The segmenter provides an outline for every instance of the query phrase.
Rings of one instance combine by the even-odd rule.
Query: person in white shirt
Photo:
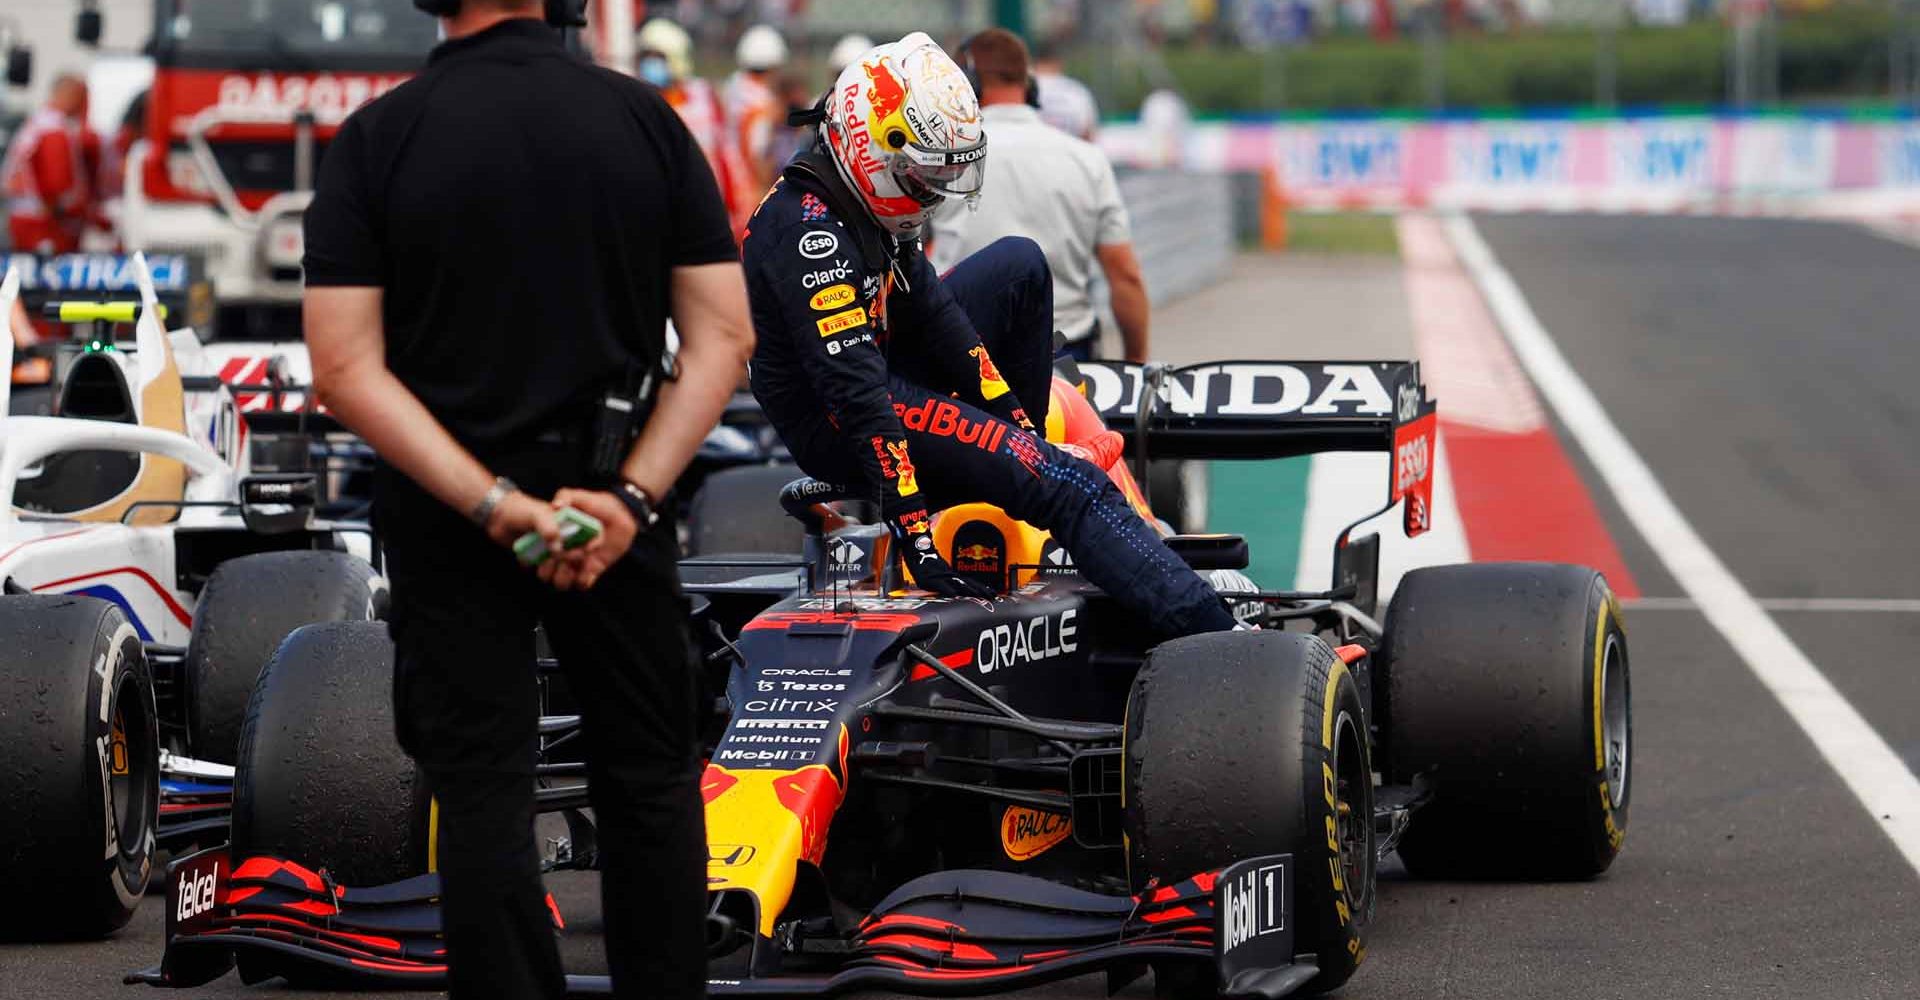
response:
[[[1084,83],[1065,74],[1063,62],[1050,43],[1042,42],[1035,53],[1032,72],[1037,85],[1040,118],[1045,122],[1082,139],[1093,141],[1099,120],[1097,101]]]
[[[1054,276],[1054,326],[1067,340],[1067,353],[1080,360],[1090,360],[1098,345],[1099,312],[1091,293],[1094,264],[1104,272],[1127,361],[1144,362],[1149,354],[1150,308],[1140,266],[1132,246],[1128,216],[1108,157],[1091,144],[1044,123],[1028,101],[1030,78],[1027,49],[1019,37],[1002,29],[990,29],[971,38],[962,49],[962,58],[979,94],[984,125],[993,147],[992,167],[975,211],[959,203],[934,217],[931,261],[942,272],[976,251],[1006,236],[1028,236],[1040,245]]]

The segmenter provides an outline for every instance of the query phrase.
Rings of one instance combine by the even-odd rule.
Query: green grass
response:
[[[1288,213],[1288,238],[1286,250],[1304,252],[1397,255],[1399,251],[1393,216],[1384,213],[1362,212],[1314,212],[1292,211]]]
[[[1422,43],[1413,37],[1384,42],[1351,36],[1326,38],[1271,54],[1196,45],[1163,49],[1165,71],[1198,114],[1242,114],[1293,111],[1416,109],[1428,104]],[[1596,100],[1595,58],[1601,41],[1591,29],[1559,28],[1497,35],[1458,34],[1444,42],[1445,104],[1457,108],[1589,105]],[[1889,4],[1872,0],[1844,0],[1827,9],[1783,18],[1779,25],[1782,100],[1792,102],[1885,98],[1889,83],[1889,39],[1894,26]],[[1621,104],[1725,102],[1726,60],[1730,58],[1729,30],[1722,23],[1705,21],[1672,28],[1623,28],[1613,41],[1618,57],[1616,96]],[[1090,49],[1071,62],[1071,70],[1100,90],[1103,111],[1130,116],[1151,86],[1147,65],[1134,56]]]
[[[1313,460],[1309,456],[1271,461],[1210,461],[1208,531],[1242,534],[1248,540],[1252,561],[1246,572],[1257,584],[1268,589],[1292,589],[1298,566],[1308,478]]]

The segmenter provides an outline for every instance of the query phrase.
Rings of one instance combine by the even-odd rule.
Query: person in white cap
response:
[[[842,71],[875,46],[873,40],[867,35],[856,32],[842,36],[831,49],[827,58],[827,65],[831,75],[837,78]]]
[[[723,99],[727,142],[737,152],[743,175],[734,179],[734,198],[736,231],[773,179],[779,166],[773,154],[774,129],[783,123],[786,108],[776,85],[775,75],[788,62],[789,48],[777,29],[759,23],[745,30],[736,45],[735,58],[738,68],[725,84]]]
[[[727,140],[723,107],[715,86],[693,74],[692,39],[683,26],[662,16],[649,19],[637,34],[637,76],[659,89],[663,98],[673,107],[705,154],[732,216],[737,198],[733,177],[741,169],[738,159]]]

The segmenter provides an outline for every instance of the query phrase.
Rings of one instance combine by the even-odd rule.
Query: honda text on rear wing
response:
[[[1128,453],[1144,466],[1145,459],[1275,459],[1332,451],[1391,452],[1387,504],[1369,518],[1406,499],[1404,526],[1409,538],[1425,532],[1431,525],[1432,467],[1437,418],[1416,362],[1380,361],[1226,361],[1178,367],[1092,361],[1077,366],[1083,390],[1109,427],[1127,437]]]

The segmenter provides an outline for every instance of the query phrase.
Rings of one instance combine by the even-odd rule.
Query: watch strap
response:
[[[492,485],[483,497],[468,513],[469,518],[478,526],[485,528],[488,524],[494,511],[505,498],[518,490],[517,485],[505,476],[497,476]]]
[[[614,494],[626,506],[640,528],[644,529],[649,528],[657,523],[659,516],[652,500],[643,488],[629,481],[622,480],[616,487]]]

